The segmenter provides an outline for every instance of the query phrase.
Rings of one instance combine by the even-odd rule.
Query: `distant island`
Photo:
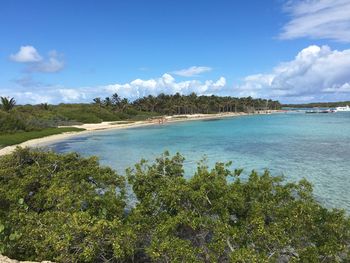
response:
[[[317,107],[324,108],[328,108],[343,107],[347,105],[350,105],[350,101],[342,101],[338,102],[318,102],[299,104],[282,104],[282,107],[287,108],[313,108]]]

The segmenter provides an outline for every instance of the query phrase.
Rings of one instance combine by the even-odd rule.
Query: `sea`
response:
[[[232,169],[243,168],[243,181],[253,169],[261,173],[267,168],[274,176],[284,175],[286,182],[295,182],[304,178],[313,184],[315,198],[325,206],[329,208],[340,208],[350,212],[350,112],[342,112],[322,114],[307,114],[301,110],[291,110],[284,113],[265,115],[253,115],[207,120],[188,121],[143,127],[115,130],[102,131],[75,137],[47,146],[59,153],[77,152],[84,156],[98,156],[102,165],[112,166],[119,174],[124,174],[126,168],[131,167],[142,159],[146,159],[151,163],[165,151],[169,151],[172,155],[178,152],[185,156],[185,177],[192,177],[199,161],[204,160],[210,168],[217,162],[227,162],[232,161]]]

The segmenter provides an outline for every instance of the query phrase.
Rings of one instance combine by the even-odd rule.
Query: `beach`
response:
[[[52,143],[65,140],[73,137],[97,132],[107,130],[132,128],[141,127],[152,125],[164,125],[168,123],[212,119],[233,117],[245,115],[250,115],[247,113],[242,113],[224,112],[226,113],[208,114],[197,114],[177,115],[160,117],[141,121],[115,121],[96,123],[90,124],[74,125],[69,127],[73,127],[85,129],[84,131],[63,133],[35,139],[29,140],[19,144],[15,145],[8,146],[0,149],[0,156],[12,153],[17,147],[27,147],[36,148],[43,147]],[[266,112],[253,113],[256,114],[267,114],[281,112],[279,111],[270,111]]]

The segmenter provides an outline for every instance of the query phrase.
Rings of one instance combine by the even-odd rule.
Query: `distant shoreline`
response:
[[[0,156],[9,154],[13,152],[17,147],[30,147],[34,148],[43,147],[58,141],[63,141],[70,138],[82,135],[95,133],[100,131],[124,129],[142,127],[154,125],[163,125],[169,123],[174,123],[178,122],[191,121],[211,119],[220,119],[230,117],[234,117],[250,115],[270,114],[284,112],[279,110],[271,110],[266,112],[252,113],[237,113],[229,112],[213,114],[193,114],[181,115],[165,116],[161,118],[156,118],[143,121],[137,121],[133,122],[127,121],[119,121],[104,122],[92,124],[87,124],[68,126],[73,127],[85,129],[84,131],[74,132],[70,132],[48,136],[40,138],[29,140],[22,143],[5,147],[0,150]]]

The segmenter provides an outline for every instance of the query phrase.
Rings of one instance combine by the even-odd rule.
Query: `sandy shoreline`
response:
[[[129,122],[127,121],[119,121],[105,122],[93,124],[88,124],[69,126],[86,129],[84,131],[76,132],[70,132],[59,134],[49,136],[36,139],[29,140],[19,144],[5,147],[0,150],[0,156],[12,153],[18,146],[23,147],[43,147],[56,142],[65,140],[73,137],[78,136],[94,133],[101,131],[119,129],[123,129],[141,127],[153,125],[165,125],[171,123],[186,121],[190,121],[223,118],[241,116],[250,114],[244,113],[221,113],[217,114],[203,114],[181,115],[167,116],[161,119],[154,119],[142,121]],[[271,111],[268,113],[254,113],[257,114],[266,114],[280,112],[278,111]]]

